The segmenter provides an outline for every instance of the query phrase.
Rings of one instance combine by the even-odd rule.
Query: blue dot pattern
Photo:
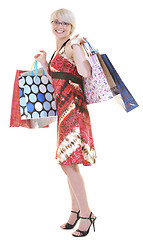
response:
[[[47,117],[52,116],[56,116],[55,100],[54,95],[54,90],[52,84],[51,84],[46,76],[37,76],[37,78],[34,76],[23,76],[19,77],[19,93],[20,101],[21,119],[31,119]],[[44,84],[45,88],[42,88]],[[41,85],[42,87],[39,86]],[[45,91],[46,88],[46,93]],[[42,108],[41,106],[42,103]]]
[[[40,93],[38,93],[37,97],[40,102],[44,102],[45,98],[44,94]]]
[[[31,103],[27,103],[27,110],[30,114],[31,113],[34,111],[34,105]]]

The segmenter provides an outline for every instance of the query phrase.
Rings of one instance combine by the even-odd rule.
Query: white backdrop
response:
[[[120,99],[118,97],[105,103],[90,105],[89,110],[91,118],[96,150],[98,158],[96,164],[91,167],[81,167],[81,171],[84,178],[91,210],[97,215],[96,228],[96,233],[91,232],[87,239],[96,239],[100,240],[107,239],[135,239],[142,240],[143,210],[142,204],[143,200],[142,191],[143,173],[143,100],[142,93],[143,85],[142,64],[143,44],[142,24],[143,20],[141,0],[122,0],[118,1],[110,0],[67,1],[68,0],[40,1],[26,0],[22,2],[17,0],[2,2],[0,19],[1,25],[0,51],[1,71],[1,92],[0,96],[1,112],[0,124],[1,128],[0,186],[0,240],[7,240],[11,239],[20,240],[43,240],[56,238],[64,240],[73,238],[70,231],[62,231],[58,226],[67,220],[70,212],[70,198],[65,176],[55,160],[56,136],[56,123],[52,124],[49,129],[31,130],[20,128],[9,128],[9,124],[13,86],[16,69],[29,70],[34,60],[33,56],[40,50],[44,49],[47,53],[48,60],[55,49],[55,43],[51,31],[49,21],[50,13],[59,8],[68,8],[75,13],[77,21],[76,33],[86,37],[100,52],[108,55],[122,79],[133,95],[140,106],[127,114],[119,103]]]

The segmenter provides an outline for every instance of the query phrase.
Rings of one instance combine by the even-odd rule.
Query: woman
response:
[[[82,164],[85,166],[89,166],[94,163],[95,163],[96,157],[93,140],[89,115],[86,104],[82,88],[82,77],[89,77],[91,74],[91,67],[86,57],[83,47],[84,39],[78,38],[78,34],[74,38],[70,38],[75,28],[75,19],[73,13],[66,9],[61,9],[52,13],[51,18],[51,24],[53,33],[56,39],[56,50],[52,57],[52,58],[48,65],[46,58],[46,52],[40,51],[41,53],[36,55],[35,59],[41,63],[54,88],[55,94],[55,98],[57,109],[58,122],[57,125],[57,144],[56,159],[67,176],[68,183],[72,202],[72,210],[67,223],[63,224],[60,228],[65,229],[72,229],[80,219],[79,228],[71,235],[78,237],[84,236],[88,234],[91,224],[94,228],[94,222],[96,218],[89,207],[83,180],[79,170],[78,164]]]

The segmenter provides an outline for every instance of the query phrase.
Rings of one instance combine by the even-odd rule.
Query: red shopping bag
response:
[[[10,127],[16,127],[23,126],[21,127],[31,128],[30,120],[21,120],[20,106],[19,91],[19,77],[21,73],[25,72],[27,71],[17,70],[16,73],[14,85],[13,92],[12,102],[11,111],[10,123]]]

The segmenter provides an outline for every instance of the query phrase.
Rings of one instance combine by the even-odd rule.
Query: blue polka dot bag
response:
[[[35,61],[34,65],[33,70],[28,72],[22,73],[20,77],[19,78],[19,87],[20,107],[21,118],[22,120],[27,119],[36,119],[38,123],[39,124],[41,123],[43,126],[43,121],[45,121],[45,124],[49,123],[56,120],[56,107],[54,95],[54,90],[52,85],[45,73],[43,69],[44,68],[37,68],[37,61]],[[38,122],[38,118],[40,121]],[[42,119],[44,120],[42,121],[40,120]]]

